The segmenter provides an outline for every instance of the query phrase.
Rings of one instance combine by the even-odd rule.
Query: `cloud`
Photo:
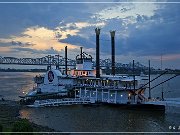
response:
[[[135,26],[139,25],[138,24],[142,26],[138,27],[131,27],[131,31],[128,40],[127,40],[125,45],[128,46],[126,51],[124,50],[126,52],[131,52],[135,55],[140,55],[144,56],[151,55],[151,56],[156,55],[156,56],[161,54],[159,53],[165,53],[171,55],[180,53],[179,52],[180,48],[179,44],[180,40],[180,28],[178,27],[180,19],[180,16],[176,14],[178,13],[176,12],[180,12],[179,7],[180,6],[174,5],[166,5],[166,8],[162,10],[161,8],[154,16],[153,15],[151,20],[146,21],[142,23],[139,23]]]
[[[39,54],[37,53],[42,54],[48,54],[46,55],[53,54],[59,54],[59,51],[54,49],[52,46],[50,49],[43,50],[39,50],[28,48],[14,48],[12,49],[16,51],[20,51],[27,52],[33,54]]]
[[[141,4],[134,3],[122,4],[84,4],[79,4],[17,4],[13,5],[10,4],[0,5],[0,16],[1,20],[0,27],[0,50],[1,54],[12,55],[10,54],[19,55],[16,51],[17,51],[34,56],[41,53],[53,53],[62,52],[65,46],[68,46],[69,55],[77,53],[79,53],[79,47],[83,46],[84,50],[92,54],[95,54],[95,33],[94,31],[95,27],[100,27],[101,31],[100,40],[101,54],[103,57],[110,57],[111,51],[110,30],[116,30],[115,43],[116,41],[116,59],[125,59],[125,60],[139,57],[144,58],[150,57],[156,59],[162,53],[168,57],[167,61],[179,59],[180,41],[180,30],[179,26],[180,20],[179,12],[180,12],[179,4],[159,4],[155,3]],[[71,55],[71,59],[75,57]]]
[[[6,47],[0,47],[0,52],[3,53],[1,52],[5,53],[9,53],[11,49]]]
[[[103,20],[107,20],[116,18],[117,19],[122,19],[124,24],[125,25],[132,24],[137,22],[137,18],[140,16],[145,16],[150,17],[154,15],[156,10],[160,7],[157,4],[153,3],[142,4],[134,3],[122,4],[122,3],[120,4],[116,4],[116,6],[108,7],[99,12],[98,12],[91,18],[97,18]]]
[[[0,27],[1,31],[0,32],[1,38],[3,37],[7,37],[10,35],[15,35],[24,31],[24,29],[31,27],[36,25],[45,27],[49,29],[52,29],[58,26],[60,21],[71,22],[78,22],[87,20],[87,19],[91,13],[89,11],[85,5],[86,4],[0,4],[0,16],[1,20]],[[6,27],[4,26],[8,26],[8,28]]]
[[[58,50],[64,49],[65,46],[68,46],[69,49],[73,49],[77,48],[76,46],[69,44],[59,42],[56,38],[58,37],[55,35],[57,32],[61,32],[61,36],[58,38],[62,39],[67,38],[67,35],[75,35],[76,33],[76,31],[74,30],[58,31],[59,29],[56,30],[56,31],[43,27],[35,26],[33,27],[28,28],[23,32],[22,32],[20,36],[11,36],[10,38],[2,39],[1,37],[0,42],[3,43],[12,43],[15,47],[19,46],[19,48],[24,48],[27,50],[27,46],[29,49],[42,50],[47,50],[51,48]],[[13,46],[10,47],[13,48]],[[18,49],[20,50],[22,49]]]
[[[60,50],[64,49],[65,45],[66,47],[67,45],[69,50],[74,50],[80,47],[78,46],[83,44],[78,44],[77,42],[73,42],[65,40],[66,39],[69,37],[77,36],[82,37],[86,37],[84,33],[83,35],[80,31],[83,29],[90,28],[98,26],[98,27],[103,26],[106,24],[103,22],[94,23],[90,22],[80,22],[66,23],[63,21],[59,23],[59,25],[54,28],[50,29],[45,27],[39,26],[34,26],[26,28],[24,31],[17,35],[11,35],[10,37],[6,38],[0,38],[1,48],[2,46],[7,47],[9,47],[9,49],[29,52],[32,53],[40,53],[39,51],[41,50],[43,54],[50,51],[45,51],[51,48],[61,51]],[[19,47],[20,49],[17,48]],[[34,52],[33,50],[34,48]]]

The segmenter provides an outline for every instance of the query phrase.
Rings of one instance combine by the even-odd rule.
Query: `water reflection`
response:
[[[151,131],[155,132],[170,131],[168,127],[171,126],[180,126],[180,108],[171,107],[167,107],[165,114],[160,114],[156,112],[147,112],[137,111],[123,110],[119,108],[113,108],[105,106],[94,107],[74,106],[60,106],[62,107],[40,108],[24,108],[21,112],[21,117],[30,119],[33,122],[37,124],[47,126],[54,129],[58,131],[82,131],[80,132],[86,131],[109,132],[126,131],[130,132],[131,131]],[[6,100],[7,99],[14,100],[19,100],[18,96],[22,95],[23,91],[26,92],[33,87],[33,77],[38,73],[4,73],[0,72],[0,95],[4,96]],[[180,85],[179,80],[180,82],[180,76],[165,84],[164,85],[165,97],[173,98],[180,97],[180,90],[179,92]],[[157,87],[156,89],[152,90],[152,96],[161,96],[161,87]],[[152,86],[162,81],[160,79],[152,83]],[[170,77],[172,75],[164,75],[164,80]],[[152,76],[152,78],[156,76]]]
[[[165,117],[164,113],[152,112],[141,111],[127,110],[123,110],[119,108],[113,108],[105,106],[93,107],[86,107],[79,105],[77,106],[65,106],[59,107],[37,108],[28,108],[21,110],[21,117],[30,119],[31,121],[41,125],[47,126],[54,129],[59,131],[76,132],[93,132],[91,131],[98,132],[123,132],[121,131],[127,132],[134,131],[165,131],[164,127],[165,123],[164,124]]]
[[[25,73],[9,72],[0,72],[0,92],[2,96],[6,99],[11,100],[17,100],[15,101],[19,100],[19,95],[23,95],[31,89],[32,89],[34,83],[33,82],[33,77],[38,73]]]

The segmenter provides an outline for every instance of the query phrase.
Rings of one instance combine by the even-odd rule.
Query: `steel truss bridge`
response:
[[[57,66],[57,65],[61,66],[65,66],[65,58],[62,58],[64,57],[57,55],[58,56],[53,56],[49,55],[41,58],[23,58],[7,57],[1,57],[0,55],[0,64],[8,64],[23,65],[52,65]],[[68,66],[74,66],[76,64],[75,60],[68,59],[67,58]]]
[[[20,65],[42,65],[47,66],[51,65],[53,66],[57,66],[62,67],[60,66],[65,66],[65,58],[59,55],[51,56],[53,55],[49,55],[41,58],[23,58],[7,57],[1,57],[0,55],[0,64],[4,64],[9,65],[7,64]],[[108,67],[110,68],[112,63],[111,59],[103,59],[105,60],[100,59],[100,67]],[[133,67],[132,63],[126,64],[124,64],[118,63],[116,61],[115,66],[116,68],[121,67],[129,68],[133,68]],[[75,67],[76,63],[76,60],[71,59],[67,59],[67,65],[73,67]],[[135,68],[147,69],[147,67],[143,65],[138,62],[136,63],[135,64]],[[96,62],[94,60],[93,63],[93,67],[95,67],[96,66]]]
[[[23,58],[7,57],[1,57],[0,55],[0,64],[6,64],[23,65],[46,65],[59,66],[57,65],[61,66],[65,66],[65,58],[59,55],[56,55],[54,56],[49,55],[41,58]],[[103,67],[111,67],[111,61],[110,59],[106,59],[104,60],[100,60],[100,66]],[[75,66],[76,64],[76,60],[68,59],[67,60],[67,65],[70,66]],[[93,66],[97,65],[96,64],[93,60]],[[117,62],[116,65],[117,66],[118,66]]]

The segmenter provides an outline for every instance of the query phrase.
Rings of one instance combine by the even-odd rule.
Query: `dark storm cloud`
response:
[[[128,55],[130,54],[136,56],[158,56],[162,53],[170,54],[178,54],[180,49],[180,26],[179,28],[180,20],[180,15],[179,17],[180,9],[180,5],[178,4],[164,4],[165,8],[161,8],[157,10],[153,16],[149,17],[142,15],[137,15],[136,21],[138,22],[131,24],[127,24],[127,31],[129,32],[129,36],[125,39],[122,34],[124,27],[122,25],[122,20],[120,19],[108,20],[107,24],[104,29],[107,29],[111,27],[116,29],[117,33],[120,32],[121,34],[117,34],[116,37],[116,52],[117,54]],[[106,49],[105,47],[101,50]],[[139,28],[135,27],[139,26]],[[111,22],[113,23],[108,23]]]
[[[72,44],[84,47],[89,48],[94,48],[95,47],[95,43],[92,42],[92,37],[89,38],[91,39],[87,39],[80,36],[68,36],[68,38],[63,40],[61,40],[61,42],[66,43]]]
[[[174,54],[178,54],[180,49],[180,26],[179,28],[180,20],[180,4],[159,4],[160,7],[166,6],[162,8],[156,10],[154,15],[150,17],[143,15],[137,14],[135,19],[136,23],[129,24],[126,26],[123,25],[124,20],[119,18],[110,19],[104,20],[106,25],[102,27],[101,31],[100,40],[101,51],[106,54],[110,54],[111,44],[109,30],[116,30],[116,54],[121,55],[128,55],[130,54],[136,56],[156,56],[161,54],[159,53]],[[15,35],[17,36],[28,27],[35,26],[45,27],[54,30],[58,26],[64,26],[69,23],[73,23],[68,29],[72,30],[77,29],[75,22],[86,22],[95,23],[101,19],[95,17],[93,18],[92,16],[98,13],[104,8],[108,6],[110,11],[111,9],[110,4],[45,4],[0,4],[0,38],[10,37],[8,35]],[[60,42],[69,43],[87,48],[95,48],[95,34],[94,30],[95,26],[89,26],[78,30],[80,30],[77,35],[73,35],[75,36],[68,35],[68,39],[60,40]],[[52,48],[48,50],[42,51],[37,50],[28,48],[20,43],[15,43],[14,46],[22,46],[14,48],[14,51],[28,51],[32,53],[40,53],[44,54],[53,53],[57,53],[57,51]],[[121,11],[125,13],[131,9],[126,8],[122,8]],[[63,34],[59,33],[56,33],[56,38],[61,38]],[[130,20],[133,19],[130,15],[129,17],[125,18]],[[5,46],[8,44],[0,44],[0,46]],[[128,33],[126,38],[124,34]],[[66,30],[67,28],[65,28],[61,30]]]
[[[0,43],[0,47],[9,47],[14,46],[13,44],[9,43]],[[16,46],[18,45],[14,45]]]
[[[24,42],[16,41],[11,41],[13,42],[5,43],[0,43],[0,47],[29,47],[35,45],[35,44],[28,42],[22,43]]]
[[[19,51],[23,52],[27,52],[33,54],[58,54],[59,52],[52,47],[49,49],[43,50],[39,50],[28,48],[13,48],[12,53],[14,51],[18,51],[19,53]]]
[[[144,55],[142,56],[155,55],[160,55],[160,53],[173,54],[178,54],[180,49],[180,29],[179,25],[180,21],[180,17],[178,13],[180,12],[180,5],[174,5],[176,4],[170,5],[166,4],[166,8],[162,10],[160,10],[150,19],[152,20],[146,19],[150,22],[145,23],[145,28],[139,29],[134,26],[131,30],[130,37],[127,39],[126,44],[122,44],[122,46],[127,46],[126,49],[122,48],[122,52],[126,53],[130,52],[134,54],[135,55],[139,56]],[[136,25],[141,22],[142,22],[142,16],[140,20],[140,22],[138,21]],[[160,22],[160,19],[162,19],[162,22]],[[143,22],[142,25],[144,25]]]
[[[16,46],[25,47],[36,45],[35,44],[28,42],[24,43],[19,41],[12,41],[12,45],[14,46],[18,45]]]
[[[61,40],[61,42],[74,44],[75,45],[81,46],[87,48],[91,48],[95,49],[96,47],[96,37],[95,32],[93,27],[91,27],[89,28],[92,33],[91,34],[88,38],[83,37],[79,36],[69,36],[67,39]],[[104,29],[101,30],[100,39],[100,51],[103,53],[110,54],[111,45],[111,41],[110,41],[111,39],[110,34],[108,29],[108,31],[104,31]]]
[[[0,32],[0,38],[4,37],[8,37],[11,33],[11,35],[17,34],[21,32],[28,27],[35,26],[37,25],[53,29],[53,28],[57,27],[62,20],[64,20],[67,22],[75,22],[79,20],[81,21],[85,21],[90,15],[90,13],[85,9],[87,9],[85,4],[0,4],[0,21],[1,19],[0,27],[1,31]]]
[[[128,24],[127,26],[127,30],[129,33],[127,38],[123,37],[123,31],[125,31],[125,29],[123,25],[122,24],[122,19],[110,19],[106,20],[106,26],[101,29],[101,33],[100,37],[102,46],[101,51],[105,53],[108,53],[110,48],[110,36],[109,31],[112,30],[116,30],[116,53],[122,55],[128,55],[130,54],[136,56],[158,56],[162,53],[170,54],[178,54],[180,49],[180,26],[179,28],[180,20],[180,5],[178,4],[164,4],[165,8],[161,8],[157,10],[153,16],[149,17],[142,15],[137,14],[136,23]],[[94,28],[92,27],[87,28],[89,29],[83,29],[82,28],[81,33],[85,32],[86,33],[90,31],[94,31],[88,36],[88,38],[89,39],[78,36],[70,36],[66,39],[62,41],[64,42],[68,42],[74,44],[83,46],[89,48],[95,48],[95,37]]]

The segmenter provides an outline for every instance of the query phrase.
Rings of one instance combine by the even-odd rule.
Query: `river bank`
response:
[[[17,121],[21,121],[22,119],[18,116],[20,115],[19,112],[21,109],[25,107],[25,106],[20,105],[19,102],[15,101],[5,100],[1,100],[0,103],[0,124],[3,128],[3,132],[12,132],[12,129],[14,125]],[[31,126],[33,128],[33,132],[55,132],[55,130],[53,129],[35,124],[29,121],[28,122]]]

